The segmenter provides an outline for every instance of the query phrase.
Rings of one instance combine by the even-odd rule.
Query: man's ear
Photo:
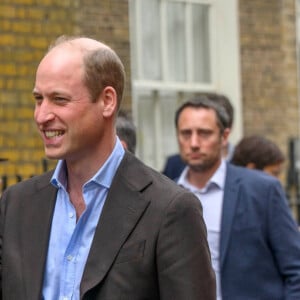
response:
[[[222,141],[223,147],[226,147],[228,143],[229,136],[231,131],[230,128],[225,128],[222,135]]]
[[[103,110],[103,117],[111,117],[116,112],[117,108],[117,96],[116,92],[114,88],[110,86],[108,86],[104,88],[101,94],[101,103]]]

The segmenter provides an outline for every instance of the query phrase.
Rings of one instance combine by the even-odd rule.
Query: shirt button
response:
[[[71,212],[69,214],[69,218],[73,218],[74,214],[75,213]]]
[[[63,300],[68,300],[69,298],[65,296],[64,295]]]
[[[73,258],[72,255],[68,255],[67,258],[68,261],[72,261]]]

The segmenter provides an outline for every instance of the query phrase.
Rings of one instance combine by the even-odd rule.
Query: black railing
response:
[[[290,138],[288,145],[288,169],[286,179],[286,194],[292,211],[298,224],[300,224],[300,138]]]
[[[25,177],[19,174],[11,175],[7,175],[5,174],[0,177],[1,181],[1,190],[0,188],[1,193],[8,187],[8,183],[9,181],[15,183],[17,183],[25,179]],[[49,163],[47,159],[43,158],[41,162],[42,166],[42,171],[44,172],[48,171],[49,165]],[[29,178],[34,176],[34,174],[32,175],[30,175]]]

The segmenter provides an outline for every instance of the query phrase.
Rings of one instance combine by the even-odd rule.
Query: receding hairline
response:
[[[96,100],[105,86],[112,86],[117,93],[118,101],[118,105],[120,105],[123,96],[125,80],[125,68],[118,54],[108,45],[100,41],[87,37],[60,36],[49,46],[48,51],[45,56],[58,54],[68,56],[68,53],[73,56],[77,56],[77,61],[83,65],[83,79],[84,83],[90,91],[91,99]]]
[[[60,37],[51,44],[48,49],[48,53],[55,49],[60,49],[72,47],[82,52],[86,52],[93,51],[101,49],[106,49],[114,53],[115,53],[115,51],[107,45],[101,42],[91,38],[83,37],[67,37],[64,36]]]

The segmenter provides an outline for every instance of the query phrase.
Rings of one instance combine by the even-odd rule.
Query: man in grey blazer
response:
[[[137,300],[146,299],[215,300],[215,279],[211,264],[205,225],[203,221],[201,206],[196,197],[145,165],[133,155],[125,151],[116,135],[115,121],[122,97],[124,84],[124,68],[119,58],[113,50],[104,44],[89,38],[71,38],[61,37],[51,47],[38,66],[33,94],[36,102],[34,116],[37,127],[42,138],[47,157],[59,160],[55,170],[20,183],[7,189],[2,195],[0,217],[0,249],[1,299],[12,300],[105,299],[109,300],[120,299]]]
[[[175,120],[180,151],[182,158],[187,164],[177,182],[198,196],[203,206],[203,213],[208,232],[208,239],[217,280],[217,300],[285,300],[300,299],[300,238],[297,225],[292,216],[279,180],[262,172],[234,166],[222,159],[222,147],[227,141],[230,130],[227,126],[228,117],[224,109],[204,96],[200,96],[188,100],[179,107],[176,113]]]

